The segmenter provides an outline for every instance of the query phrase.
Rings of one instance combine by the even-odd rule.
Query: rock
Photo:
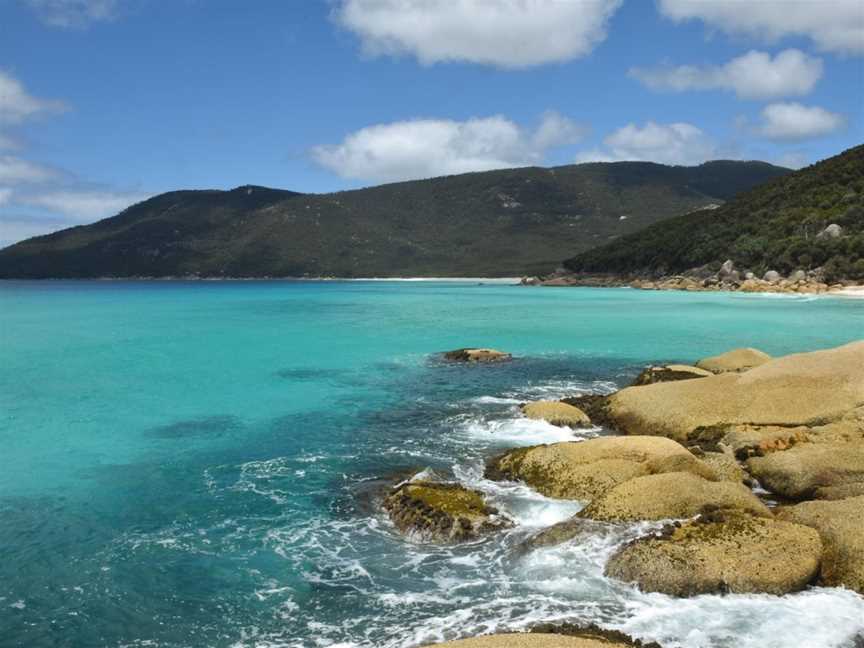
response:
[[[458,484],[423,481],[408,481],[396,486],[385,499],[383,504],[395,526],[404,533],[418,536],[423,540],[442,543],[451,542],[463,542],[477,539],[483,535],[512,526],[512,521],[498,514],[498,510],[486,504],[482,493],[468,489]]]
[[[618,528],[614,525],[575,516],[567,520],[560,522],[537,533],[520,544],[518,548],[519,553],[523,553],[540,548],[558,545],[576,539],[610,537],[616,533]]]
[[[763,281],[771,283],[778,283],[783,277],[777,272],[773,270],[768,270],[763,276]]]
[[[814,492],[814,499],[827,500],[837,500],[860,496],[864,496],[864,482],[853,482],[835,486],[818,487]]]
[[[717,449],[729,452],[739,459],[743,460],[753,456],[762,456],[771,452],[785,450],[799,443],[810,442],[809,428],[805,426],[789,427],[782,426],[741,424],[739,425],[719,426],[697,429],[688,436],[689,441],[705,449]]]
[[[464,348],[446,352],[443,355],[446,360],[454,362],[485,363],[498,362],[508,360],[512,358],[511,354],[505,353],[494,349],[482,348]]]
[[[653,384],[659,382],[666,382],[706,377],[712,375],[710,371],[687,365],[673,364],[671,365],[646,367],[639,375],[634,382],[633,386]]]
[[[448,642],[437,645],[441,648],[626,648],[637,645],[623,640],[609,640],[598,635],[596,639],[589,636],[568,636],[559,634],[541,633],[513,633],[511,634],[498,634]]]
[[[529,418],[537,420],[544,420],[552,425],[576,428],[591,427],[591,420],[583,411],[572,405],[558,401],[538,401],[523,405],[520,410]]]
[[[697,456],[715,472],[719,479],[736,483],[748,483],[752,481],[750,477],[739,463],[732,455],[720,452],[707,452]]]
[[[722,277],[731,275],[734,270],[735,270],[733,261],[730,259],[728,259],[722,264],[718,274]]]
[[[843,229],[840,225],[836,224],[830,224],[817,234],[816,238],[820,240],[827,239],[835,239],[840,237],[843,233]]]
[[[601,521],[627,521],[677,519],[689,518],[708,510],[738,510],[761,516],[771,516],[769,509],[744,484],[727,481],[710,481],[692,473],[680,472],[669,472],[633,478],[617,485],[589,503],[578,515],[585,518]]]
[[[754,273],[751,271],[746,271],[744,275],[744,279],[748,281],[752,280],[756,278]]]
[[[608,395],[598,394],[585,394],[580,396],[570,397],[562,399],[561,402],[574,406],[586,413],[594,425],[600,425],[611,426],[611,422],[608,418],[606,411],[608,399]]]
[[[803,270],[797,270],[793,272],[788,276],[789,281],[795,282],[804,281],[808,278],[806,274]]]
[[[689,445],[688,436],[699,428],[747,424],[757,425],[812,426],[838,421],[861,404],[864,387],[864,340],[829,350],[785,356],[774,359],[744,373],[725,373],[700,379],[625,388],[608,397],[603,404],[603,412],[609,425],[626,434],[667,436]]]
[[[600,437],[584,441],[566,442],[514,449],[489,460],[486,467],[485,477],[495,480],[522,481],[544,495],[561,499],[591,500],[626,480],[645,475],[674,471],[692,472],[710,479],[716,479],[715,473],[677,442],[656,437],[633,436],[629,437]]]
[[[824,547],[822,559],[820,580],[821,584],[828,586],[844,586],[864,595],[864,495],[835,501],[806,502],[790,507],[782,507],[777,514],[778,519],[812,527],[819,533]]]
[[[686,523],[677,528],[667,530],[665,537],[650,537],[637,540],[620,549],[607,563],[605,570],[607,576],[635,583],[644,591],[659,592],[675,596],[689,596],[711,593],[764,593],[780,595],[802,589],[814,579],[818,573],[822,549],[821,539],[814,530],[798,524],[742,514],[722,514]]]
[[[761,457],[753,457],[746,462],[747,469],[767,489],[786,498],[795,499],[809,498],[820,488],[844,486],[848,484],[864,482],[864,445],[853,443],[809,443],[796,446],[783,452],[777,452]]]
[[[771,360],[771,356],[757,349],[751,348],[740,348],[715,356],[702,359],[696,363],[696,367],[716,374],[728,372],[744,372]]]

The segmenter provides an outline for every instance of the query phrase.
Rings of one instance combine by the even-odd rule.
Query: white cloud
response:
[[[586,55],[605,39],[608,21],[621,4],[621,0],[343,0],[334,13],[337,22],[360,36],[365,52],[374,55],[412,54],[423,64],[456,61],[463,61],[509,68],[520,68],[575,59]]]
[[[30,95],[19,81],[7,73],[0,71],[0,124],[16,124],[42,113],[60,112],[65,109],[65,105],[61,101],[39,99]]]
[[[779,53],[772,59],[771,54],[753,50],[720,66],[697,66],[687,65],[675,67],[643,68],[632,68],[628,74],[653,89],[675,91],[722,89],[733,91],[742,99],[769,99],[787,96],[800,96],[808,94],[822,76],[823,66],[821,59],[809,56],[797,49],[788,49]]]
[[[114,215],[131,205],[149,198],[149,194],[94,191],[64,190],[54,190],[24,197],[17,200],[20,204],[43,208],[55,214],[60,214],[80,222],[90,222]]]
[[[459,121],[438,119],[418,119],[370,126],[348,135],[339,145],[313,147],[312,157],[318,163],[343,177],[379,181],[394,181],[539,164],[549,148],[574,143],[584,130],[570,120],[554,112],[546,112],[537,130],[532,132],[501,116],[496,116]]]
[[[789,36],[802,36],[810,38],[820,50],[847,53],[864,54],[864,9],[860,0],[761,0],[748,2],[732,0],[659,0],[658,8],[666,16],[677,21],[700,19],[707,24],[729,33],[746,35],[770,41]]]
[[[762,112],[762,124],[758,127],[757,132],[770,139],[781,140],[800,140],[829,134],[842,128],[846,122],[842,115],[830,112],[818,106],[807,106],[797,103],[774,103],[765,107]]]
[[[0,187],[0,207],[8,203],[12,195],[12,189],[4,187]]]
[[[64,28],[83,28],[94,22],[111,20],[115,17],[118,4],[118,0],[25,0],[27,5],[31,7],[42,22],[50,26]]]
[[[809,164],[810,162],[810,156],[802,151],[789,151],[775,158],[774,164],[793,169],[799,169]]]
[[[0,182],[12,184],[25,183],[37,183],[44,182],[58,178],[59,173],[50,168],[15,157],[7,155],[0,155]]]
[[[702,130],[691,124],[682,123],[659,124],[649,120],[641,127],[631,123],[615,131],[604,139],[605,148],[581,152],[576,158],[576,162],[643,161],[649,161],[677,165],[693,165],[718,157],[718,150],[711,140]]]
[[[20,241],[36,236],[44,235],[69,226],[71,224],[52,220],[35,219],[25,218],[7,217],[0,215],[0,248],[8,246]]]

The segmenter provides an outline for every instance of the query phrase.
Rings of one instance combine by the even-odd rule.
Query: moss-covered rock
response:
[[[577,407],[558,401],[538,401],[523,405],[521,409],[522,413],[529,418],[539,420],[544,420],[552,425],[578,428],[591,427],[591,421],[587,415]]]
[[[665,438],[632,436],[628,437],[601,437],[584,441],[559,443],[515,449],[491,459],[486,465],[486,477],[495,480],[522,481],[546,496],[566,499],[591,500],[613,487],[634,477],[670,471],[687,471],[712,479],[717,478],[715,473],[680,444]]]
[[[750,483],[752,480],[750,476],[736,459],[730,454],[722,452],[706,452],[696,455],[715,472],[719,479],[736,483]]]
[[[707,377],[713,375],[710,371],[689,365],[671,364],[672,365],[654,366],[646,367],[637,377],[631,386],[639,386],[652,384],[660,382],[669,382]]]
[[[578,515],[592,520],[611,521],[659,520],[681,518],[689,518],[706,511],[725,510],[743,511],[754,515],[770,517],[770,510],[743,484],[726,481],[710,481],[692,473],[680,472],[670,472],[639,477],[624,482],[609,490],[586,506]]]
[[[814,496],[817,489],[823,488],[845,486],[864,482],[864,443],[808,443],[795,446],[788,450],[750,459],[746,461],[747,470],[767,489],[786,498],[803,499]]]
[[[483,535],[512,526],[512,521],[499,514],[498,510],[486,504],[482,493],[464,487],[458,484],[423,481],[407,481],[397,486],[386,497],[383,504],[395,526],[404,533],[416,536],[426,541],[439,542],[463,542],[477,539]]]
[[[696,363],[696,367],[710,372],[716,374],[730,372],[740,373],[761,365],[771,360],[771,356],[757,349],[751,348],[742,348],[732,350],[722,354],[702,359]]]
[[[629,434],[666,436],[690,444],[689,436],[697,429],[731,425],[775,426],[790,427],[801,426],[814,427],[841,420],[860,405],[864,391],[864,340],[833,349],[777,358],[744,373],[724,373],[701,379],[662,383],[624,389],[608,397],[605,404],[605,412],[614,428]]]
[[[777,518],[814,528],[819,534],[824,545],[820,574],[820,583],[829,586],[843,586],[864,594],[864,495],[835,501],[817,501],[805,502],[794,506],[781,508],[777,513]]]
[[[605,573],[612,578],[635,583],[644,591],[659,592],[675,596],[688,596],[710,593],[766,593],[780,595],[799,590],[814,580],[818,573],[822,550],[822,541],[814,530],[802,525],[743,514],[724,514],[711,516],[667,529],[664,535],[639,539],[620,549],[607,563]]]
[[[443,356],[445,360],[453,362],[480,363],[488,363],[506,361],[512,358],[511,354],[488,348],[462,348],[451,351],[445,352]]]
[[[577,407],[587,415],[594,425],[602,426],[614,429],[613,421],[607,416],[608,395],[598,394],[587,394],[578,396],[563,398],[561,402]]]

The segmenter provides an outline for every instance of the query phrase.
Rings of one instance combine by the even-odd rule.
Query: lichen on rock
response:
[[[520,408],[522,412],[526,417],[537,420],[543,420],[553,425],[575,428],[583,428],[592,426],[590,418],[580,409],[572,405],[558,401],[546,401],[533,402],[525,404]]]
[[[818,573],[822,551],[822,541],[814,530],[802,525],[739,513],[712,514],[676,527],[668,527],[661,536],[641,538],[621,548],[608,562],[605,569],[606,575],[623,581],[635,583],[644,591],[659,592],[675,596],[689,596],[711,593],[766,593],[780,595],[800,590],[813,581]]]

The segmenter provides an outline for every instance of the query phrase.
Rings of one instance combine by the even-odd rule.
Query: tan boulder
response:
[[[497,634],[437,644],[441,648],[626,648],[634,645],[633,643],[603,638],[599,634],[596,638],[588,637],[570,636],[558,634],[532,633],[515,633],[511,634]]]
[[[607,562],[605,575],[621,580],[636,583],[643,591],[660,592],[675,596],[689,596],[708,593],[766,593],[780,595],[799,590],[809,584],[818,574],[822,547],[818,533],[806,526],[743,514],[723,514],[689,522],[670,530],[665,536],[641,538],[623,547]]]
[[[746,461],[747,470],[767,489],[784,497],[795,499],[809,498],[820,488],[845,486],[864,482],[864,444],[854,443],[810,443],[798,445],[788,450],[750,459]]]
[[[815,490],[813,495],[815,499],[826,500],[836,500],[860,496],[864,496],[864,481],[860,482],[856,482],[848,483],[836,486],[830,486],[820,487]]]
[[[576,407],[560,401],[539,401],[522,405],[521,410],[524,415],[531,419],[544,420],[553,425],[575,428],[590,427],[591,421],[583,411]]]
[[[824,424],[839,420],[864,402],[864,340],[829,350],[790,355],[775,359],[744,373],[725,373],[701,379],[661,383],[623,389],[604,400],[604,414],[614,427],[629,434],[666,436],[687,443],[689,435],[700,428],[742,424],[791,426]]]
[[[485,363],[498,362],[508,360],[512,358],[511,354],[493,349],[485,348],[464,348],[446,352],[443,355],[446,360],[454,362]]]
[[[659,382],[669,382],[707,377],[713,375],[710,371],[693,366],[677,364],[657,366],[646,367],[637,377],[631,386],[637,386],[653,384]]]
[[[600,437],[584,441],[566,442],[514,449],[492,458],[486,465],[486,477],[495,480],[522,481],[544,495],[564,499],[591,500],[618,484],[634,477],[669,471],[690,471],[710,479],[716,479],[714,472],[685,448],[672,440],[655,437]]]
[[[736,459],[730,454],[719,452],[707,452],[697,455],[699,459],[712,468],[719,479],[737,483],[747,483],[751,478]]]
[[[655,520],[689,518],[706,511],[724,510],[737,510],[760,516],[771,516],[770,510],[743,484],[726,481],[710,481],[692,473],[680,472],[672,472],[633,478],[614,487],[589,503],[578,515],[582,517],[599,521],[622,521]]]
[[[777,514],[777,518],[815,528],[822,540],[824,548],[822,560],[820,582],[828,586],[843,586],[864,594],[864,495],[835,501],[812,501],[780,509]]]
[[[486,504],[482,493],[454,483],[422,481],[406,481],[393,489],[384,500],[383,505],[395,526],[404,533],[416,536],[423,540],[442,543],[470,541],[492,532],[512,526],[512,521],[498,513],[497,509]]]
[[[744,372],[761,365],[771,360],[771,356],[757,349],[751,348],[742,348],[732,350],[722,354],[702,359],[696,363],[696,367],[703,369],[715,374],[730,372]]]

